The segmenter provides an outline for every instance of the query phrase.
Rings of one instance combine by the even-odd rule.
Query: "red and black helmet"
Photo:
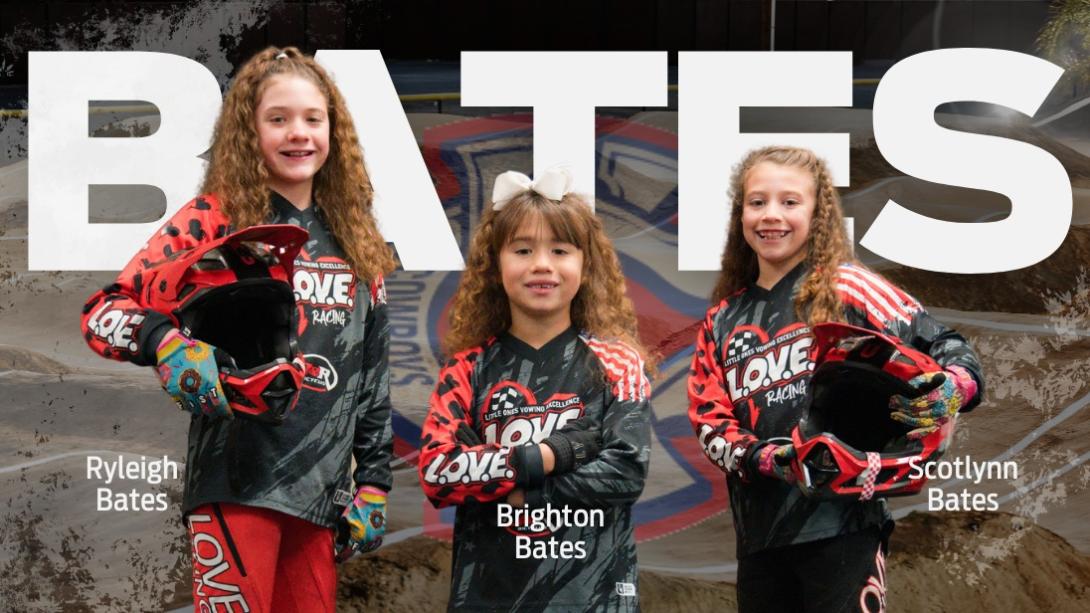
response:
[[[280,424],[296,404],[306,364],[297,346],[292,318],[296,305],[291,283],[295,256],[309,237],[305,229],[290,225],[265,225],[252,227],[171,255],[145,272],[145,301],[150,308],[167,316],[187,335],[216,347],[216,358],[225,395],[234,414],[273,424]]]
[[[792,465],[801,486],[810,494],[819,497],[851,497],[866,500],[876,495],[885,496],[909,495],[920,492],[927,479],[911,469],[910,463],[922,466],[940,458],[952,437],[954,422],[953,418],[936,431],[917,440],[906,437],[911,428],[890,418],[889,400],[895,395],[915,397],[921,393],[907,382],[922,374],[944,370],[933,358],[906,345],[898,339],[866,329],[839,323],[824,323],[813,326],[814,342],[810,350],[810,359],[815,364],[809,403],[791,437],[797,456]]]

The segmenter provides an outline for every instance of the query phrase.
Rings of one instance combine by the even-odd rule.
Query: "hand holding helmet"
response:
[[[975,396],[977,389],[976,382],[966,370],[957,366],[951,366],[944,372],[928,372],[914,378],[907,383],[918,391],[919,395],[912,397],[897,395],[890,399],[890,418],[913,429],[905,435],[912,440],[920,439],[936,431],[952,419],[968,401]]]
[[[943,401],[941,386],[956,374],[956,370],[946,372],[933,358],[898,339],[875,331],[839,323],[821,323],[811,328],[815,338],[810,357],[814,365],[809,401],[799,422],[792,432],[792,445],[798,457],[792,464],[800,487],[809,495],[822,498],[845,497],[868,500],[877,496],[909,495],[920,492],[927,479],[911,470],[911,465],[937,461],[943,454],[952,436],[955,423],[949,418],[951,406],[972,398],[971,390],[964,388]],[[897,397],[914,398],[937,393],[935,402],[926,401],[919,410],[920,417],[906,409],[905,418],[920,419],[920,431],[915,438],[908,436],[913,427],[891,418],[891,409]],[[940,423],[930,412],[936,408],[947,418]],[[925,418],[933,420],[928,427],[921,420]]]
[[[365,485],[358,488],[352,503],[347,506],[338,521],[335,545],[335,558],[338,563],[346,561],[357,553],[367,553],[378,549],[381,545],[386,529],[385,513],[387,500],[387,493],[379,488]]]
[[[232,413],[219,378],[219,372],[214,354],[215,348],[204,342],[189,338],[176,329],[172,329],[164,336],[157,349],[157,371],[162,387],[180,407],[196,416],[233,417]]]
[[[175,327],[158,346],[158,369],[163,386],[180,405],[196,414],[241,416],[276,426],[284,421],[299,398],[306,365],[296,342],[292,316],[296,306],[291,282],[294,258],[308,237],[306,230],[290,225],[254,226],[177,252],[146,269],[143,286],[148,307],[168,317]]]

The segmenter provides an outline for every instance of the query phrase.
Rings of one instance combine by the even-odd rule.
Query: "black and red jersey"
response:
[[[707,457],[726,473],[737,539],[738,558],[763,550],[856,532],[888,520],[884,499],[861,502],[850,500],[817,501],[805,497],[798,489],[779,480],[749,474],[743,460],[749,447],[760,442],[789,443],[791,430],[800,419],[807,402],[813,365],[808,356],[813,337],[807,325],[796,316],[794,298],[809,269],[801,263],[769,290],[753,283],[709,309],[698,335],[688,385],[690,420]],[[932,318],[915,299],[873,272],[859,265],[845,264],[838,267],[838,288],[848,323],[894,336],[930,355],[942,366],[960,365],[970,372],[978,383],[978,394],[962,410],[969,411],[980,402],[984,384],[978,359],[963,337]]]
[[[297,225],[309,231],[309,239],[294,262],[293,285],[297,306],[293,320],[307,365],[298,404],[280,427],[239,419],[229,421],[202,416],[193,418],[189,430],[184,512],[210,502],[230,502],[273,509],[325,526],[333,526],[343,507],[351,501],[354,485],[370,484],[388,490],[393,482],[389,464],[392,453],[388,375],[389,336],[383,278],[368,282],[357,278],[328,227],[318,204],[300,212],[279,194],[272,193],[270,223]],[[103,356],[153,366],[157,344],[171,324],[166,316],[147,309],[142,302],[143,271],[171,254],[223,236],[233,231],[216,198],[208,194],[191,201],[169,220],[132,259],[113,284],[92,295],[83,309],[82,328],[90,348]],[[352,455],[357,465],[350,478]]]
[[[442,369],[422,431],[419,471],[425,493],[436,507],[456,505],[450,608],[454,610],[638,610],[636,551],[631,507],[643,490],[650,454],[650,389],[639,354],[622,343],[599,340],[570,329],[537,349],[506,333],[479,347],[457,353]],[[601,425],[603,444],[599,457],[565,475],[547,476],[541,488],[525,492],[528,505],[535,508],[603,509],[605,521],[601,527],[559,526],[539,532],[498,526],[497,507],[516,486],[516,468],[508,460],[514,446],[537,444],[570,421],[586,416]],[[536,542],[582,542],[586,555],[581,558],[516,559],[516,536]],[[483,445],[464,446],[454,434],[465,423],[477,433]]]

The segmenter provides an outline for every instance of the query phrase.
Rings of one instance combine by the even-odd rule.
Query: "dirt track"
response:
[[[901,521],[893,534],[887,568],[887,600],[891,609],[916,612],[943,611],[1031,611],[1080,612],[1090,607],[1090,560],[1073,549],[1062,538],[1020,517],[999,513],[916,513]],[[450,544],[417,537],[350,562],[339,577],[338,610],[345,612],[384,610],[399,611],[438,611],[446,607],[450,568]],[[646,612],[684,611],[722,613],[738,610],[734,585],[727,582],[706,581],[645,571],[640,576],[641,605]]]

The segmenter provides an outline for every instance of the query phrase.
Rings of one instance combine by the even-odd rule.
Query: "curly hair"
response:
[[[727,244],[722,254],[721,270],[711,297],[712,303],[718,303],[757,279],[759,271],[757,255],[744,238],[742,227],[742,211],[744,203],[745,183],[752,168],[763,161],[801,169],[812,175],[816,187],[815,206],[810,225],[805,262],[811,269],[795,297],[796,316],[810,324],[828,321],[843,322],[845,318],[841,301],[837,293],[838,265],[850,262],[858,264],[852,254],[845,230],[839,195],[825,161],[808,149],[782,146],[772,146],[750,151],[733,170],[730,183],[731,203],[731,218],[728,225]]]
[[[525,222],[538,222],[549,228],[558,240],[572,244],[583,252],[582,282],[570,306],[572,323],[577,329],[603,339],[618,340],[630,346],[643,357],[648,374],[654,375],[655,356],[649,355],[638,339],[636,311],[626,292],[625,278],[613,245],[606,235],[600,220],[581,196],[570,194],[555,202],[531,190],[512,198],[499,212],[489,208],[472,238],[466,265],[449,312],[450,327],[442,345],[447,356],[478,345],[508,329],[512,323],[509,303],[502,284],[499,262],[500,252]]]
[[[394,255],[379,232],[373,214],[373,191],[364,163],[362,151],[354,125],[342,95],[328,74],[317,62],[294,47],[279,48],[269,47],[254,56],[242,66],[226,96],[214,129],[210,160],[201,191],[218,195],[225,213],[237,229],[264,223],[272,216],[267,168],[259,146],[255,111],[272,78],[279,75],[299,76],[314,83],[327,101],[330,126],[329,156],[313,179],[314,201],[320,203],[321,213],[355,273],[362,278],[373,279],[396,268]]]

